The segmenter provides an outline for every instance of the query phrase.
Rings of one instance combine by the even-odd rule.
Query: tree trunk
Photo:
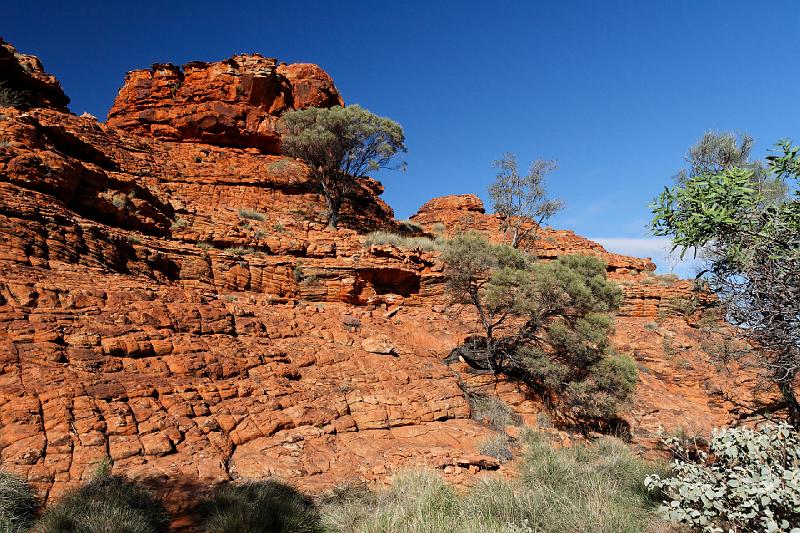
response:
[[[788,409],[788,421],[795,429],[800,430],[800,405],[793,389],[793,385],[791,381],[781,381],[779,386]]]

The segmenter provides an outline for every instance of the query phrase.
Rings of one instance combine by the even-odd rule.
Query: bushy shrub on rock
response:
[[[800,533],[800,435],[787,424],[765,426],[755,430],[744,428],[729,428],[714,434],[707,450],[691,455],[676,438],[666,440],[677,456],[671,477],[649,475],[644,483],[650,491],[662,491],[666,497],[660,511],[672,520],[708,533],[741,532],[781,532]]]

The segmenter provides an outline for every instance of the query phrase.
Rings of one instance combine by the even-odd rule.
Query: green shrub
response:
[[[0,471],[0,532],[7,533],[15,533],[27,531],[32,524],[38,505],[37,501],[29,484],[21,478],[5,472]]]
[[[675,437],[666,441],[676,455],[671,476],[649,475],[645,481],[646,487],[653,491],[663,491],[666,497],[660,510],[669,519],[706,532],[729,531],[800,532],[800,434],[785,424],[764,426],[756,430],[745,428],[730,428],[714,433],[707,452],[702,451],[691,453]]]
[[[102,466],[97,475],[88,483],[64,496],[56,505],[49,508],[42,515],[35,528],[36,533],[61,533],[70,532],[93,533],[156,533],[169,531],[169,518],[162,505],[141,487],[120,476],[110,476]]]
[[[315,533],[323,531],[318,511],[312,499],[290,486],[274,480],[236,484],[231,483],[218,488],[212,499],[200,505],[200,515],[204,517],[204,528],[215,533]]]
[[[242,219],[247,219],[251,220],[262,221],[266,220],[266,216],[264,213],[257,210],[245,208],[240,208],[238,211],[238,216]]]
[[[381,231],[377,231],[368,234],[365,239],[364,246],[368,248],[372,246],[389,244],[401,249],[405,249],[427,251],[433,251],[441,249],[442,243],[439,239],[435,240],[425,237],[408,237],[392,233]]]

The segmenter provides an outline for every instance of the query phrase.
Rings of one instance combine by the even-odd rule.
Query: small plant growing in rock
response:
[[[238,215],[241,219],[246,220],[251,220],[262,221],[266,220],[266,214],[257,210],[246,208],[240,208],[238,211]]]
[[[211,243],[203,241],[201,241],[196,243],[197,247],[201,249],[206,251],[214,247]]]
[[[29,484],[21,478],[5,472],[0,471],[0,530],[4,533],[21,533],[29,530],[38,507],[37,501]]]
[[[188,226],[189,224],[187,220],[181,217],[178,217],[172,222],[171,227],[172,230],[176,230],[181,229]]]
[[[756,430],[745,428],[730,428],[714,433],[707,452],[703,451],[692,454],[675,439],[666,440],[676,457],[671,476],[649,475],[644,482],[649,491],[662,491],[666,497],[660,511],[671,520],[708,533],[725,532],[800,532],[800,435],[787,424],[764,426]]]
[[[256,252],[253,248],[237,247],[230,247],[224,249],[225,252],[236,256],[242,256],[252,254]]]

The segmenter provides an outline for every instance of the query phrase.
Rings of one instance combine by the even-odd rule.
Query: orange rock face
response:
[[[329,76],[315,64],[277,65],[275,59],[254,54],[234,56],[226,60],[214,63],[192,62],[180,67],[170,64],[155,64],[150,69],[129,72],[108,116],[109,125],[140,135],[147,135],[161,140],[199,142],[224,146],[257,148],[263,152],[275,154],[279,152],[279,136],[275,128],[278,117],[286,110],[343,105],[343,101]]]
[[[308,168],[296,160],[263,153],[274,147],[271,120],[284,108],[342,102],[326,74],[310,65],[279,66],[260,56],[239,56],[228,62],[162,67],[130,73],[106,125],[67,113],[57,105],[32,110],[0,109],[0,455],[3,468],[26,476],[50,499],[86,479],[103,456],[113,457],[115,470],[162,489],[176,511],[219,482],[276,475],[313,491],[355,478],[380,481],[398,467],[423,463],[440,469],[452,480],[466,482],[488,470],[508,468],[477,452],[493,431],[474,419],[464,389],[501,396],[532,425],[542,405],[526,387],[444,361],[475,327],[469,312],[450,306],[444,294],[443,266],[435,254],[384,246],[364,247],[366,231],[395,226],[391,209],[378,197],[383,186],[368,179],[344,207],[342,228],[332,229],[325,224],[324,203],[309,180]],[[571,232],[541,229],[536,250],[544,260],[565,253],[587,253],[603,256],[626,295],[615,338],[617,348],[636,357],[641,379],[636,401],[627,414],[635,442],[649,447],[662,428],[707,430],[734,417],[730,397],[742,396],[744,376],[718,376],[698,346],[702,339],[673,300],[691,295],[688,282],[666,282],[650,275],[651,261],[612,254]],[[433,199],[413,219],[429,231],[480,231],[503,240],[502,219],[485,213],[479,199],[470,196]],[[173,94],[169,84],[182,81]]]

